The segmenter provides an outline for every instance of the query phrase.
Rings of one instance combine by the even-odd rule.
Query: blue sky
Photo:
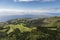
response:
[[[21,1],[21,0],[20,1],[18,0],[14,1],[16,0],[0,0],[0,8],[7,8],[20,9],[34,9],[47,8],[60,8],[60,0],[48,1],[49,0],[45,1],[39,1],[41,0],[36,1],[32,0],[30,1],[26,0],[25,2],[25,0]]]
[[[0,15],[23,15],[28,13],[31,14],[33,13],[34,14],[38,13],[38,16],[40,13],[40,15],[44,14],[42,15],[50,15],[53,13],[58,13],[56,14],[60,13],[60,0],[0,0]],[[49,14],[45,14],[48,13],[49,13]],[[51,14],[50,14],[50,13],[51,13]]]

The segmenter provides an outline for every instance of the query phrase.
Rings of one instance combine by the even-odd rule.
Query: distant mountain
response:
[[[12,19],[23,18],[41,18],[46,17],[48,16],[40,15],[7,15],[0,17],[0,22],[4,22]]]
[[[0,22],[5,22],[12,19],[23,18],[41,18],[53,16],[60,16],[60,13],[48,13],[49,15],[46,14],[40,15],[29,14],[21,15],[8,15],[0,16]]]
[[[60,16],[60,13],[49,13],[50,15],[55,16]]]

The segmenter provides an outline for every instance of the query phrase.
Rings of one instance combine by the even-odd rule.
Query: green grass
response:
[[[3,28],[10,27],[9,31],[7,32],[8,34],[14,31],[14,29],[18,28],[21,32],[29,31],[29,32],[34,29],[37,29],[35,27],[31,28],[29,28],[22,25],[24,24],[20,24],[14,25],[10,24],[10,25],[3,26],[5,27]]]

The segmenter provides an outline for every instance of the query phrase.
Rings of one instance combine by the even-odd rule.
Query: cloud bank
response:
[[[49,15],[50,12],[50,14],[55,13],[60,13],[60,9],[54,9],[48,8],[50,9],[44,9],[32,10],[23,10],[11,9],[0,9],[0,15],[23,15],[27,14],[38,15]]]
[[[35,1],[46,2],[53,2],[57,0],[13,0],[16,2],[28,2]]]
[[[53,2],[57,0],[55,0],[41,0],[44,2]]]

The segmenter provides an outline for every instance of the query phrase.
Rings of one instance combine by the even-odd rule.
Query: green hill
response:
[[[19,19],[21,18],[10,20],[9,20],[6,22],[5,23],[1,22],[0,25],[0,37],[1,39],[0,40],[50,40],[52,40],[50,39],[55,40],[55,38],[58,39],[60,39],[60,32],[59,34],[60,30],[60,17],[50,17],[48,18],[38,18],[34,19],[28,18],[23,18]],[[58,34],[58,35],[57,36],[57,34]],[[1,36],[2,36],[2,37],[1,38]],[[2,38],[3,38],[4,39],[2,39]]]

